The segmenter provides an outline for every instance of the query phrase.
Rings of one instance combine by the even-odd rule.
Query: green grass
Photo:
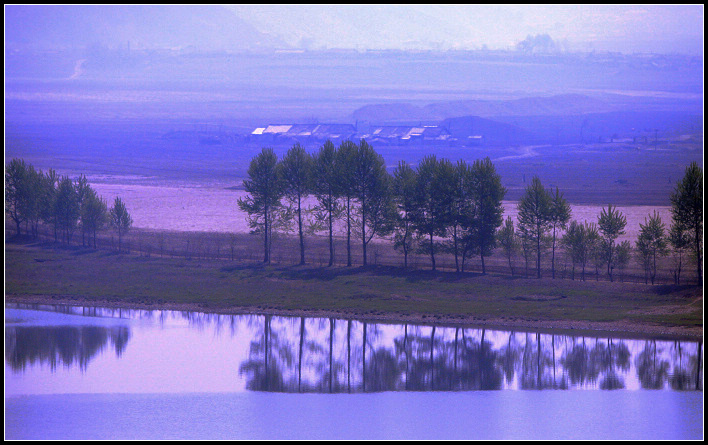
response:
[[[596,322],[629,320],[636,323],[649,323],[667,326],[703,326],[702,286],[657,286],[587,281],[514,278],[502,275],[459,274],[451,272],[409,271],[393,267],[338,267],[245,265],[226,261],[190,260],[129,255],[75,248],[58,248],[54,246],[6,244],[5,293],[17,299],[35,296],[56,296],[68,299],[121,302],[128,304],[187,304],[215,310],[247,308],[263,311],[275,310],[336,312],[354,316],[389,314],[434,318],[517,319],[536,321],[562,320]]]

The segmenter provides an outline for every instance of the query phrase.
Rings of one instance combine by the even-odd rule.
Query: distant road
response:
[[[549,145],[536,145],[534,146],[527,146],[521,147],[522,153],[518,155],[513,155],[505,156],[493,159],[491,161],[501,161],[513,159],[527,158],[531,157],[538,156],[538,153],[533,149],[544,147],[549,147]]]

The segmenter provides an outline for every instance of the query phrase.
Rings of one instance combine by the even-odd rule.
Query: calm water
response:
[[[244,315],[239,316],[167,311],[143,311],[77,307],[7,305],[5,312],[5,435],[13,439],[446,439],[701,439],[703,435],[703,352],[701,343],[687,341],[633,340],[474,329],[369,323],[338,319]]]

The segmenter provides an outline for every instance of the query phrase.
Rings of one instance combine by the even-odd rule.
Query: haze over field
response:
[[[617,192],[624,204],[667,204],[669,188],[690,161],[702,162],[703,98],[703,5],[198,5],[188,6],[140,5],[5,5],[5,157],[22,157],[42,169],[53,168],[64,174],[120,175],[173,181],[216,178],[239,184],[250,159],[265,145],[274,145],[279,152],[293,145],[293,139],[261,141],[250,134],[271,124],[341,123],[356,127],[356,138],[367,125],[440,126],[454,143],[434,146],[373,144],[393,167],[400,159],[413,163],[432,152],[455,161],[492,157],[509,190],[522,190],[526,179],[537,173],[546,182],[568,190],[575,202],[597,202],[602,194]],[[322,140],[301,140],[310,152],[318,148]],[[482,143],[470,148],[464,141],[479,136]],[[647,185],[644,178],[662,178]],[[643,186],[651,191],[639,197]]]
[[[300,49],[389,49],[410,50],[485,49],[502,50],[513,49],[530,36],[547,35],[554,43],[541,39],[525,41],[536,44],[536,50],[598,51],[660,53],[702,54],[703,5],[344,5],[265,5],[176,6],[152,5],[54,6],[6,6],[6,45],[62,48],[95,44],[114,46],[128,42],[136,48],[192,47],[199,50],[283,48]]]

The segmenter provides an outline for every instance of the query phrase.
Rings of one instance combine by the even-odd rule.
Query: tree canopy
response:
[[[553,206],[551,194],[545,190],[539,178],[534,176],[531,183],[526,189],[525,193],[520,200],[518,206],[518,217],[519,229],[523,237],[533,246],[536,253],[537,278],[541,278],[541,257],[543,241],[545,234],[550,230],[552,223],[551,224]]]
[[[281,200],[284,194],[284,186],[281,174],[278,167],[278,159],[272,148],[263,148],[261,152],[251,160],[247,173],[249,178],[242,181],[248,196],[238,199],[238,207],[249,214],[249,224],[254,231],[263,233],[264,239],[264,263],[270,264],[270,236],[274,210],[281,206]]]
[[[683,178],[678,182],[674,191],[670,196],[673,224],[679,231],[688,233],[692,240],[692,249],[696,260],[698,281],[702,283],[702,239],[703,221],[702,217],[703,201],[703,175],[702,170],[695,161],[687,167]]]

